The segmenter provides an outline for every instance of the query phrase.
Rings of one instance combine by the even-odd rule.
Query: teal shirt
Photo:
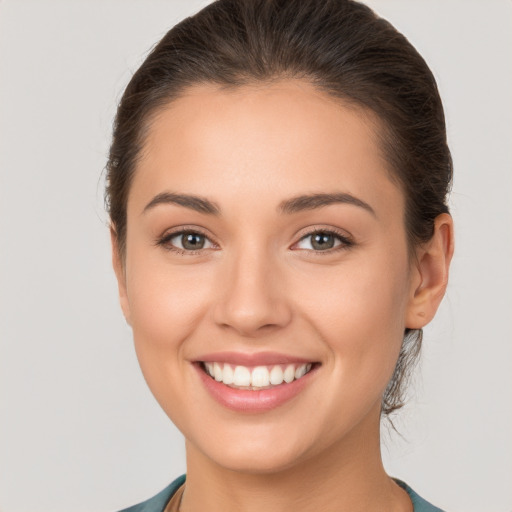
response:
[[[406,491],[409,495],[413,504],[414,512],[443,512],[442,510],[434,506],[422,498],[416,493],[405,483],[397,479],[394,479],[396,483]]]
[[[146,501],[125,509],[119,512],[163,512],[167,504],[178,489],[185,481],[185,475],[182,475],[171,483],[171,484],[155,496]],[[430,504],[413,491],[408,485],[401,481],[395,480],[409,495],[414,507],[414,512],[443,512],[442,510]]]

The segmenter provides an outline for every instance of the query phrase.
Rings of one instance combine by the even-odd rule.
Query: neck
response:
[[[187,442],[187,481],[181,508],[181,512],[262,512],[283,512],[293,510],[297,512],[339,512],[343,511],[358,512],[372,512],[383,511],[412,512],[412,505],[407,494],[392,481],[385,472],[381,459],[379,421],[378,417],[356,428],[339,443],[293,466],[273,472],[257,473],[239,472],[220,466],[200,452],[192,443]]]

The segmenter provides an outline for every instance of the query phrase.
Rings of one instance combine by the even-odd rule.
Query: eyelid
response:
[[[350,234],[343,230],[334,227],[318,226],[319,225],[306,228],[306,231],[301,233],[297,241],[291,247],[292,250],[306,251],[316,255],[322,255],[331,254],[336,251],[349,249],[355,245],[353,238]],[[293,248],[302,240],[317,233],[321,233],[334,235],[341,243],[329,249],[321,250]]]
[[[168,229],[161,235],[156,238],[155,245],[160,246],[167,250],[184,256],[195,255],[211,250],[217,250],[219,246],[213,239],[213,237],[206,232],[206,230],[194,225],[183,225]],[[214,247],[203,248],[196,250],[185,250],[170,244],[170,240],[175,237],[187,233],[191,233],[200,235],[205,237]]]
[[[290,250],[305,251],[317,255],[324,255],[331,254],[340,250],[347,250],[355,245],[353,238],[349,233],[344,230],[330,226],[315,225],[307,228],[304,228],[298,236],[298,240],[291,245]],[[155,240],[155,245],[161,246],[165,249],[181,255],[196,255],[207,251],[220,249],[219,245],[207,231],[200,227],[193,225],[182,225],[167,230]],[[334,235],[341,243],[329,249],[321,250],[294,248],[298,243],[309,236],[317,233],[321,233]],[[187,233],[195,233],[205,237],[211,243],[213,247],[190,250],[181,249],[169,243],[172,238]]]

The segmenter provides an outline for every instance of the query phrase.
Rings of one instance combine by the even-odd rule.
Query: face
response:
[[[238,471],[273,472],[344,446],[366,428],[378,435],[380,401],[397,359],[416,282],[409,260],[404,223],[404,196],[391,179],[376,138],[376,124],[361,110],[350,108],[301,82],[283,82],[270,85],[247,86],[228,91],[212,86],[194,87],[159,113],[151,125],[128,199],[126,252],[123,269],[118,270],[123,310],[133,329],[136,352],[147,383],[164,410],[184,434],[190,449],[211,462]]]

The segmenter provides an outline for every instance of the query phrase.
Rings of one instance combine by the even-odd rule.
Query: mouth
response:
[[[318,366],[319,363],[312,362],[306,363],[295,363],[251,366],[237,365],[220,361],[200,361],[199,365],[203,372],[215,381],[233,389],[241,390],[256,391],[271,389],[280,386],[290,384],[301,379]]]
[[[238,413],[265,413],[292,401],[295,397],[300,396],[310,387],[322,363],[273,353],[246,354],[224,352],[204,356],[192,363],[204,387],[210,396],[220,405]]]

